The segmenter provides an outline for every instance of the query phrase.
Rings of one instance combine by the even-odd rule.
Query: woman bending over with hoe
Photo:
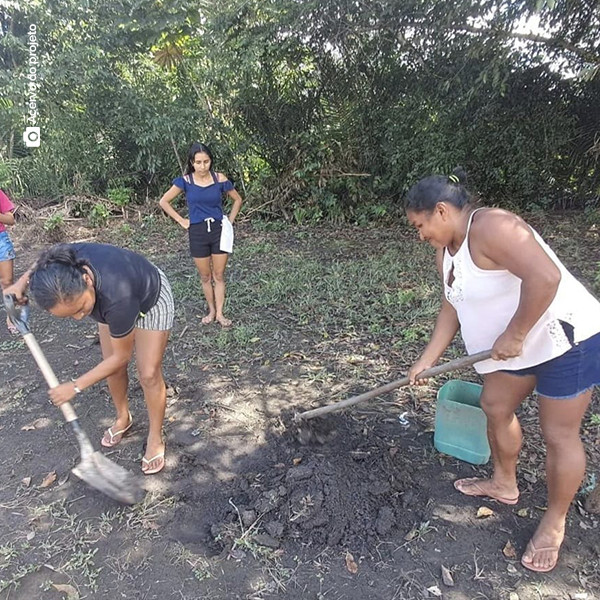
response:
[[[132,417],[129,410],[127,367],[135,348],[137,368],[148,411],[149,431],[141,469],[147,475],[160,472],[165,466],[165,443],[161,435],[166,403],[166,389],[162,371],[162,361],[174,316],[173,295],[168,281],[163,272],[145,258],[133,252],[110,245],[91,243],[57,244],[41,254],[35,265],[14,284],[4,290],[4,294],[13,294],[21,303],[26,301],[25,293],[28,286],[36,303],[43,309],[58,317],[69,317],[79,320],[88,316],[97,321],[103,360],[91,370],[48,391],[52,402],[57,406],[72,399],[85,389],[106,378],[116,410],[116,420],[104,434],[101,445],[110,449],[117,445],[132,425]]]
[[[225,288],[224,274],[228,258],[228,254],[232,252],[233,238],[233,224],[242,204],[242,198],[226,176],[213,170],[213,155],[205,144],[195,143],[190,147],[184,175],[173,180],[173,185],[159,201],[160,207],[182,227],[188,230],[190,252],[200,275],[203,290],[208,306],[208,314],[202,318],[202,324],[208,324],[216,320],[223,327],[231,326],[231,320],[224,316]],[[170,205],[183,190],[188,206],[189,218],[184,218]],[[225,193],[233,199],[233,205],[228,218],[223,211],[222,200]]]
[[[536,232],[515,214],[496,208],[475,208],[465,187],[466,175],[461,168],[449,176],[431,176],[420,181],[409,190],[405,205],[408,220],[418,230],[421,240],[428,242],[437,249],[437,266],[443,280],[444,297],[431,339],[421,356],[410,369],[409,376],[414,383],[419,373],[436,363],[459,329],[469,354],[492,348],[492,359],[477,363],[476,370],[483,375],[481,406],[487,416],[489,441],[493,460],[493,473],[490,479],[472,478],[457,480],[454,485],[462,494],[488,497],[506,504],[516,504],[519,499],[516,470],[523,435],[514,411],[534,389],[538,394],[540,423],[546,447],[547,508],[521,559],[523,566],[536,572],[547,572],[555,567],[565,532],[566,514],[584,476],[585,454],[579,433],[582,419],[590,402],[593,387],[600,382],[600,304],[571,274]]]

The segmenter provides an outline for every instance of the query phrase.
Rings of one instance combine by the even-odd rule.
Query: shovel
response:
[[[114,499],[123,503],[132,504],[140,502],[144,495],[144,491],[141,487],[139,482],[131,472],[113,462],[98,451],[95,451],[87,435],[81,427],[74,409],[68,401],[59,406],[66,421],[71,425],[79,443],[81,455],[81,462],[71,471],[78,477],[94,488]],[[4,295],[4,303],[10,320],[22,335],[49,387],[53,388],[58,386],[59,382],[27,324],[28,306],[21,307],[16,304],[16,297],[11,295]]]
[[[391,382],[385,385],[351,398],[322,407],[303,412],[295,415],[294,421],[304,421],[352,406],[360,402],[371,399],[400,387],[407,386],[410,382],[408,377]],[[475,363],[491,358],[491,349],[456,359],[440,365],[427,369],[419,374],[417,379],[424,379],[436,376],[441,374],[471,366]]]

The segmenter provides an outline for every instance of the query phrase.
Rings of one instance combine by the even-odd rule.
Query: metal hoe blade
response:
[[[142,499],[145,493],[141,485],[141,481],[129,471],[110,460],[99,451],[95,451],[89,439],[76,418],[70,422],[79,443],[81,455],[81,462],[72,470],[74,474],[94,488],[102,492],[108,496],[118,501],[129,504],[134,504]]]
[[[96,451],[84,459],[71,471],[78,477],[92,487],[102,492],[113,499],[128,504],[134,504],[142,500],[145,493],[139,482],[128,470],[111,461],[100,452]]]

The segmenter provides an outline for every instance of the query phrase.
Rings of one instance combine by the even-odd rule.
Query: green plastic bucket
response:
[[[480,406],[479,402],[482,386],[474,383],[457,380],[451,380],[446,383],[438,390],[435,421],[434,446],[439,451],[472,464],[486,464],[490,457],[490,449],[487,434],[487,418]]]

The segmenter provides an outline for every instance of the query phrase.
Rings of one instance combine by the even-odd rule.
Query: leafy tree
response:
[[[447,172],[459,162],[473,174],[473,183],[490,201],[525,206],[579,206],[596,201],[599,186],[598,147],[600,115],[598,13],[595,0],[489,0],[444,2],[432,0],[226,0],[157,2],[146,0],[46,0],[23,0],[0,10],[1,116],[0,158],[16,161],[15,180],[30,194],[54,195],[73,192],[105,194],[108,188],[134,188],[139,201],[160,193],[181,169],[186,149],[193,139],[211,143],[219,159],[218,167],[235,179],[257,211],[289,218],[369,221],[396,209],[407,185],[429,172]],[[26,32],[33,21],[40,32],[41,85],[39,99],[43,144],[37,149],[25,148],[19,136],[23,126],[23,87],[27,56]]]

